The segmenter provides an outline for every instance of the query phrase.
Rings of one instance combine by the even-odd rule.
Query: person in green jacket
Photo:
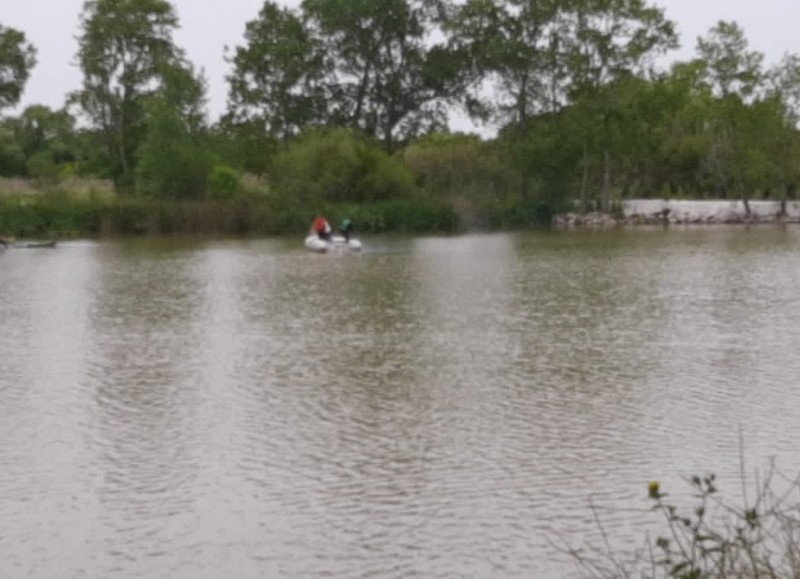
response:
[[[346,217],[342,221],[339,230],[341,235],[344,237],[345,241],[349,241],[352,232],[354,228],[353,223],[351,219]]]

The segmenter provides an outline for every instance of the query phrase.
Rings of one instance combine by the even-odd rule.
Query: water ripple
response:
[[[795,470],[800,404],[795,384],[800,362],[789,354],[800,347],[796,234],[766,231],[745,234],[698,229],[696,233],[642,233],[625,236],[498,235],[386,240],[361,256],[312,256],[287,240],[76,242],[35,258],[23,252],[1,256],[2,278],[20,289],[18,299],[0,301],[0,525],[0,576],[173,577],[564,577],[573,569],[552,543],[588,544],[601,539],[595,513],[619,547],[637,544],[652,524],[644,491],[649,479],[679,486],[682,476],[713,471],[728,479],[739,475],[740,431],[751,465],[773,455]]]

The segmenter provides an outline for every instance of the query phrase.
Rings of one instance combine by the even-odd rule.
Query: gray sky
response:
[[[80,75],[75,63],[77,24],[83,0],[0,0],[0,24],[20,29],[38,49],[38,64],[32,73],[21,104],[14,113],[31,104],[44,104],[53,108],[61,108],[66,93],[79,87]],[[656,4],[665,8],[667,16],[677,23],[683,48],[671,56],[670,60],[686,59],[693,55],[697,36],[705,34],[718,20],[736,20],[744,29],[751,48],[765,53],[767,64],[775,63],[787,52],[800,53],[800,35],[797,30],[800,19],[800,0],[656,0]],[[181,27],[175,36],[175,42],[184,49],[195,66],[204,69],[209,82],[209,108],[211,120],[215,120],[225,107],[227,88],[225,77],[230,71],[223,57],[225,45],[234,47],[242,43],[245,22],[256,18],[264,0],[172,0],[178,11]],[[286,5],[297,6],[300,0],[283,0]]]

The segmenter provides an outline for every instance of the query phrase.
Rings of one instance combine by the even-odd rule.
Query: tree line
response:
[[[52,181],[77,176],[111,179],[120,195],[182,200],[258,195],[287,204],[370,203],[403,200],[445,203],[465,219],[480,221],[491,215],[506,223],[526,222],[573,205],[608,209],[625,197],[795,198],[800,180],[800,55],[789,54],[769,68],[735,22],[720,21],[697,41],[694,58],[660,65],[679,44],[675,25],[658,6],[641,0],[308,0],[291,9],[267,0],[245,27],[242,44],[229,51],[228,99],[226,113],[212,124],[206,113],[206,80],[172,39],[180,21],[168,0],[86,0],[79,16],[77,59],[83,82],[58,111],[38,104],[0,120],[0,176]],[[0,113],[18,103],[36,61],[36,49],[21,31],[0,25]],[[456,109],[473,121],[500,127],[493,139],[451,132],[447,116]]]

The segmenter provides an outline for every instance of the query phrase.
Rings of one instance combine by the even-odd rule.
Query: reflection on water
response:
[[[751,468],[774,456],[789,473],[799,470],[800,396],[796,391],[800,329],[798,248],[800,236],[794,229],[701,229],[376,239],[359,255],[313,256],[288,240],[68,242],[53,250],[7,251],[0,258],[0,516],[0,577],[366,577],[439,576],[562,577],[574,569],[551,544],[562,538],[576,545],[600,540],[588,503],[597,505],[617,546],[637,545],[652,522],[643,497],[647,480],[658,479],[676,487],[683,476],[714,471],[738,493],[740,430]]]

